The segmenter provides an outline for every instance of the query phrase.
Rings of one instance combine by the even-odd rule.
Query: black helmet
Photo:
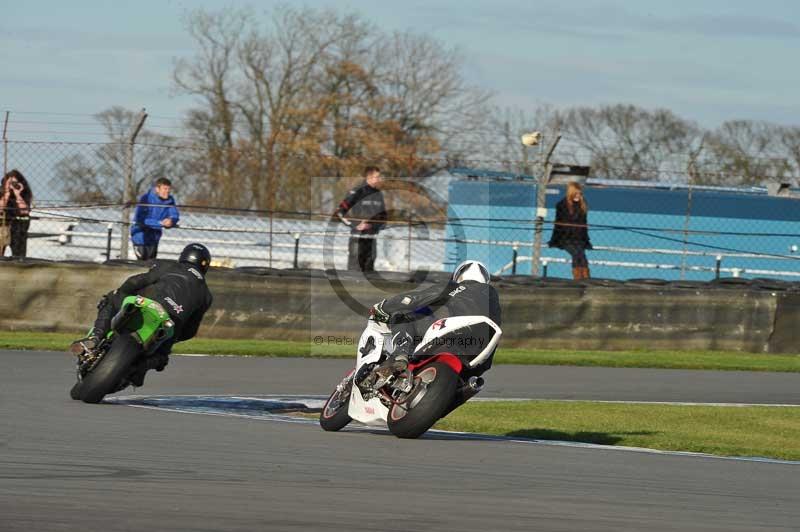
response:
[[[197,266],[204,275],[207,271],[211,261],[211,255],[208,249],[204,245],[197,243],[193,243],[186,246],[181,253],[178,261],[182,263],[187,263]]]

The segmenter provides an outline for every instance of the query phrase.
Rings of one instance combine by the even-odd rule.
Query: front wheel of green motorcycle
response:
[[[80,383],[80,399],[86,403],[99,403],[105,395],[116,391],[123,379],[127,377],[132,367],[140,355],[142,349],[138,342],[129,334],[122,334],[115,337],[107,353],[92,371],[85,375]]]

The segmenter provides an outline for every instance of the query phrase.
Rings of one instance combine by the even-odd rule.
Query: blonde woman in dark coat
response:
[[[572,259],[572,266],[573,278],[577,280],[591,277],[585,251],[593,248],[589,238],[587,221],[588,205],[583,195],[582,186],[575,182],[570,182],[567,187],[566,196],[556,205],[556,217],[552,236],[548,244],[551,247],[559,248],[569,253]]]

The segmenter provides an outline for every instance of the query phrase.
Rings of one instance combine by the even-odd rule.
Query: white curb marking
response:
[[[106,398],[105,403],[115,404],[139,408],[194,414],[233,417],[267,421],[273,421],[298,424],[317,425],[317,420],[280,413],[284,411],[301,408],[322,409],[328,396],[314,395],[286,395],[253,396],[165,395],[146,396],[142,395],[122,396]],[[578,442],[551,440],[543,440],[487,435],[473,433],[435,430],[430,430],[427,434],[447,438],[464,438],[477,440],[591,449],[609,451],[633,452],[647,454],[689,457],[723,460],[766,463],[786,465],[800,465],[800,461],[784,460],[760,457],[734,457],[720,456],[703,453],[679,451],[669,451],[637,447],[615,446]],[[354,425],[343,430],[371,432],[388,430],[368,426]],[[796,405],[780,405],[712,404],[716,406],[798,406]],[[697,406],[703,403],[654,403]],[[531,399],[484,399],[482,401],[514,400],[514,401]],[[638,403],[622,401],[601,401],[607,403]]]

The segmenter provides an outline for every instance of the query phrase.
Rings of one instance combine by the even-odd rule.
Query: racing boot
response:
[[[377,389],[386,384],[390,377],[407,369],[409,360],[407,354],[401,352],[393,354],[390,356],[373,371],[378,377],[377,381],[374,383],[373,388]]]
[[[86,353],[92,352],[100,343],[101,336],[92,331],[87,337],[76,340],[70,346],[70,352],[76,356],[80,356]]]
[[[408,368],[409,356],[413,348],[411,336],[406,334],[398,339],[395,344],[396,348],[392,354],[373,371],[379,377],[374,386],[375,389],[382,387],[388,380],[392,376],[404,371]]]
[[[164,354],[155,354],[141,361],[134,370],[129,379],[131,383],[134,387],[139,387],[143,386],[145,375],[149,369],[154,369],[161,373],[168,363],[168,355]]]

